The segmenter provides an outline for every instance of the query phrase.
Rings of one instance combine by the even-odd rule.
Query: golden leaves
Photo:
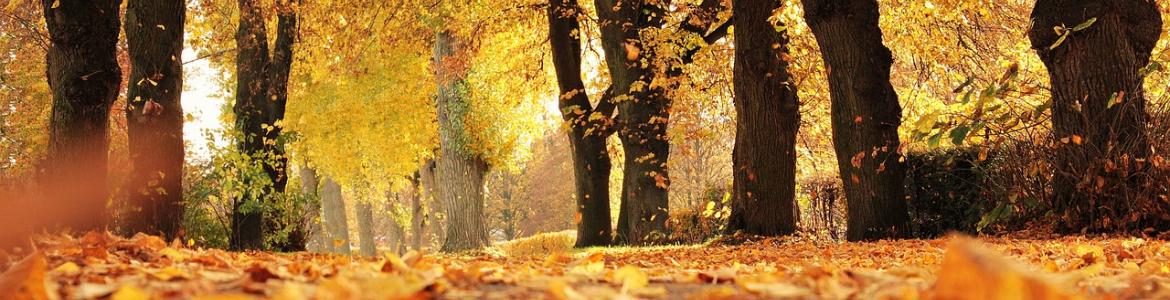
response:
[[[954,240],[948,248],[939,277],[931,291],[934,297],[942,299],[1081,299],[1058,288],[1055,284],[1040,276],[1030,273],[1016,263],[1003,259],[999,255],[984,249],[975,241],[960,237]]]
[[[109,245],[108,259],[87,256],[79,249],[81,239],[58,237],[38,243],[48,255],[33,253],[0,277],[0,292],[39,286],[42,297],[17,299],[47,299],[49,293],[59,293],[66,298],[155,299],[161,296],[200,299],[411,299],[507,296],[564,299],[659,297],[791,298],[976,299],[1077,299],[1076,293],[1095,293],[1088,296],[1126,295],[1139,299],[1164,298],[1170,290],[1147,285],[1170,273],[1164,253],[1170,253],[1170,244],[1142,239],[1087,239],[1083,238],[1037,239],[986,238],[982,242],[962,237],[928,240],[883,241],[867,243],[836,243],[800,236],[752,241],[739,245],[673,246],[649,248],[609,248],[582,253],[567,252],[573,245],[548,236],[528,241],[536,247],[561,249],[551,253],[509,253],[504,257],[494,250],[479,254],[422,254],[412,251],[401,258],[389,253],[381,259],[352,259],[344,256],[301,253],[278,254],[262,252],[238,253],[183,248],[180,244],[165,246],[160,239],[142,235],[129,239],[94,234],[86,236]],[[1053,276],[1024,265],[1030,263],[1050,272],[1060,272],[1062,281],[1052,281]],[[100,283],[77,283],[78,278],[97,278]],[[219,257],[226,262],[213,262],[205,257]],[[1005,259],[1007,253],[1023,262]],[[58,266],[46,273],[45,266]]]
[[[22,260],[2,274],[0,274],[0,295],[5,295],[12,300],[33,300],[50,299],[45,285],[46,281],[46,276],[45,271],[47,264],[45,259],[41,252],[34,252],[33,254]]]
[[[636,43],[631,42],[622,43],[625,51],[625,55],[626,59],[630,61],[634,61],[639,58],[641,49]]]

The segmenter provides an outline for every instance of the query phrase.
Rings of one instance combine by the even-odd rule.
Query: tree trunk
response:
[[[51,43],[46,55],[46,73],[53,100],[49,130],[48,150],[45,157],[42,186],[50,187],[48,199],[70,203],[84,217],[69,222],[77,230],[102,229],[106,222],[107,181],[108,121],[110,108],[119,91],[122,73],[116,57],[116,45],[120,29],[119,0],[41,0]]]
[[[408,194],[410,198],[411,206],[411,249],[418,251],[422,250],[423,235],[424,233],[425,215],[423,210],[422,201],[425,197],[429,197],[430,193],[425,193],[421,184],[423,171],[419,170],[412,179],[412,183],[409,189]],[[423,166],[428,169],[434,164],[428,163]]]
[[[287,99],[287,83],[292,61],[292,47],[295,42],[297,16],[292,9],[292,3],[287,1],[277,1],[278,19],[275,49],[270,58],[265,18],[258,0],[239,0],[239,26],[235,37],[237,45],[236,98],[233,108],[241,140],[239,144],[240,151],[262,166],[267,176],[267,181],[255,182],[254,178],[246,184],[271,184],[258,195],[243,195],[236,201],[232,216],[232,233],[230,243],[232,248],[238,250],[264,248],[265,232],[276,228],[264,219],[263,202],[276,201],[275,195],[283,192],[287,183],[286,167],[287,163],[282,146],[277,140],[282,130],[274,124],[283,118]],[[302,237],[299,241],[291,240],[286,245],[276,245],[279,249],[303,247],[304,242]],[[303,236],[294,230],[292,237]],[[260,202],[247,205],[248,202]]]
[[[661,86],[630,90],[635,83],[646,84],[653,82],[654,72],[648,62],[653,58],[650,47],[643,45],[640,35],[641,29],[663,27],[665,11],[658,5],[637,1],[619,4],[611,0],[595,0],[601,27],[602,43],[612,81],[611,90],[630,100],[617,101],[617,122],[622,127],[617,131],[625,153],[621,207],[618,227],[625,230],[619,234],[618,240],[636,245],[643,245],[664,241],[668,214],[668,196],[669,176],[666,169],[669,152],[669,142],[666,135],[670,102]]]
[[[468,100],[465,95],[467,87],[464,81],[467,72],[464,67],[449,60],[456,55],[465,55],[456,39],[447,32],[439,32],[435,40],[434,65],[439,88],[436,100],[441,148],[435,171],[439,196],[447,213],[447,231],[442,251],[461,251],[481,248],[488,243],[484,218],[483,183],[488,166],[479,155],[473,153],[468,144],[470,140],[464,121],[468,112]]]
[[[416,248],[421,250],[421,247],[433,246],[437,241],[441,241],[445,239],[445,233],[446,221],[444,205],[440,199],[436,178],[437,161],[431,158],[420,171],[419,184],[421,195],[419,209],[423,216],[420,220],[419,230],[420,248]],[[429,205],[423,211],[421,201],[428,201]]]
[[[908,217],[903,184],[905,173],[897,130],[901,122],[901,108],[889,78],[893,55],[882,43],[882,33],[878,23],[879,13],[876,0],[803,0],[806,20],[820,45],[828,74],[831,103],[833,140],[848,206],[847,239],[853,241],[897,237],[908,235]]]
[[[406,245],[406,233],[404,229],[396,219],[391,218],[391,227],[393,235],[393,241],[390,245],[390,251],[397,255],[401,255],[405,253],[407,248]]]
[[[373,219],[373,206],[370,204],[363,201],[358,201],[355,205],[355,213],[357,214],[357,218],[359,230],[359,254],[364,257],[372,257],[376,256],[376,247]]]
[[[733,152],[734,196],[728,230],[760,235],[783,235],[795,232],[797,222],[795,196],[796,146],[796,135],[799,128],[799,111],[795,86],[791,84],[786,61],[782,58],[787,52],[788,38],[784,29],[777,32],[776,28],[784,28],[784,24],[774,24],[768,19],[781,4],[778,0],[737,0],[732,3],[735,20],[734,100],[737,113],[737,132]]]
[[[301,170],[301,176],[302,192],[309,200],[306,214],[307,218],[307,234],[308,240],[316,242],[316,246],[308,250],[316,252],[328,252],[330,248],[324,228],[321,215],[323,202],[318,190],[320,183],[316,170],[312,168],[304,167]]]
[[[262,14],[257,0],[239,0],[239,26],[235,37],[237,45],[236,98],[233,108],[236,118],[236,125],[240,135],[239,150],[244,154],[266,166],[268,160],[264,151],[264,128],[266,119],[264,114],[268,81],[265,70],[268,63],[268,52],[267,35]],[[265,192],[258,195],[243,194],[235,203],[232,216],[232,235],[230,240],[231,248],[237,250],[262,249],[264,244],[263,213],[260,208],[269,195]],[[245,184],[258,184],[255,179],[245,178]]]
[[[341,254],[350,254],[350,248],[348,220],[341,186],[330,178],[325,178],[321,191],[322,204],[324,209],[323,214],[325,218],[325,227],[328,238],[328,243],[325,249],[331,249],[331,252]]]
[[[653,45],[644,45],[640,32],[645,29],[660,29],[666,24],[664,3],[649,1],[629,1],[595,0],[601,32],[602,42],[611,79],[610,91],[624,100],[616,101],[618,113],[616,123],[621,128],[617,131],[625,153],[625,160],[618,229],[614,242],[641,245],[665,242],[667,233],[669,175],[666,168],[669,155],[669,142],[667,131],[671,101],[666,92],[669,88],[654,84],[656,75],[671,78],[683,75],[680,65],[671,65],[659,70],[654,69],[655,55]],[[678,28],[680,32],[696,35],[708,45],[726,36],[728,22],[711,29],[718,11],[724,8],[721,0],[706,0],[701,2]],[[682,51],[677,64],[688,64],[703,46],[692,43],[690,38],[673,41]]]
[[[406,233],[398,218],[399,216],[394,213],[388,213],[386,216],[389,229],[388,235],[387,251],[396,255],[402,255],[405,251],[407,243]],[[400,200],[403,194],[387,191],[386,196],[387,200],[385,208],[388,212],[393,212],[395,206],[405,204]],[[413,198],[412,192],[406,189],[405,196]],[[413,177],[409,178],[413,181]]]
[[[576,192],[577,228],[576,247],[603,246],[611,243],[612,232],[609,202],[609,179],[611,164],[606,145],[606,139],[612,134],[610,117],[615,107],[605,96],[595,108],[591,104],[581,77],[581,50],[578,17],[580,13],[576,0],[552,0],[548,8],[549,25],[549,37],[557,80],[561,95],[559,103],[563,118],[569,129],[568,136],[572,150]]]
[[[1059,227],[1068,232],[1115,230],[1139,230],[1145,228],[1147,219],[1160,217],[1166,208],[1150,189],[1147,164],[1143,163],[1151,154],[1148,133],[1143,68],[1148,65],[1151,53],[1161,34],[1162,20],[1155,1],[1139,0],[1095,0],[1089,1],[1041,0],[1036,2],[1032,15],[1034,23],[1029,32],[1031,43],[1048,70],[1052,86],[1052,119],[1054,136],[1058,141],[1055,153],[1053,186],[1054,203],[1062,221]],[[1063,34],[1057,34],[1052,28],[1065,27]],[[1088,26],[1078,30],[1071,30],[1083,25]]]
[[[182,171],[184,162],[183,115],[180,99],[183,82],[181,55],[183,47],[185,4],[183,0],[130,0],[127,7],[125,31],[129,49],[131,70],[126,113],[127,120],[128,150],[133,169],[127,190],[131,210],[127,220],[130,231],[161,235],[168,238],[176,238],[181,224],[183,213]]]

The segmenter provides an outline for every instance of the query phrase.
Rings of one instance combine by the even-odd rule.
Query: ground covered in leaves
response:
[[[240,253],[209,249],[193,249],[178,242],[168,243],[154,236],[140,235],[128,239],[102,233],[89,233],[82,236],[53,235],[36,237],[32,248],[0,253],[4,273],[0,277],[0,299],[43,299],[307,299],[531,298],[535,299],[694,298],[750,299],[755,298],[808,299],[1147,299],[1170,298],[1170,242],[1138,238],[1060,237],[1043,239],[950,237],[932,240],[887,241],[868,243],[837,243],[799,237],[757,240],[735,245],[722,244],[639,248],[603,248],[529,255],[506,255],[497,250],[465,255],[409,253],[405,255],[367,258],[305,253],[279,254],[260,252]]]

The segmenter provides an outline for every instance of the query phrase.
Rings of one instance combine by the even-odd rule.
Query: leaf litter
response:
[[[0,299],[111,299],[118,300],[173,299],[225,300],[234,299],[504,299],[521,298],[544,299],[938,299],[1170,299],[1170,244],[1163,240],[1122,237],[1060,237],[1044,239],[953,236],[939,239],[841,243],[800,236],[757,240],[735,245],[721,244],[635,248],[597,248],[530,255],[505,256],[496,251],[456,254],[410,253],[369,258],[313,253],[234,252],[189,247],[177,241],[168,243],[158,237],[141,234],[126,239],[107,233],[90,232],[79,237],[67,235],[39,235],[26,248],[0,253]]]

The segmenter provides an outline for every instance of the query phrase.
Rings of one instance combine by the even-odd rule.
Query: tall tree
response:
[[[576,247],[602,246],[610,244],[612,237],[609,191],[609,178],[612,165],[605,140],[613,133],[610,118],[616,106],[604,95],[596,106],[591,104],[581,76],[581,40],[579,19],[581,12],[576,0],[551,0],[547,10],[549,21],[549,39],[560,95],[558,105],[569,130],[568,135],[572,152],[576,191],[576,210],[578,215]]]
[[[185,4],[184,0],[130,0],[127,4],[124,28],[129,48],[131,70],[126,113],[130,160],[133,164],[131,180],[127,189],[131,209],[128,224],[130,231],[156,234],[175,239],[180,227],[184,208],[182,204],[182,181],[184,160],[183,123],[183,112],[180,99],[183,85],[182,63],[180,59],[183,47]]]
[[[376,254],[376,243],[374,239],[373,208],[371,204],[364,201],[358,201],[355,204],[355,212],[357,219],[359,235],[359,254],[364,257],[374,257]]]
[[[271,187],[258,195],[244,195],[237,200],[232,215],[232,233],[230,241],[232,249],[261,249],[264,245],[264,232],[267,227],[262,210],[253,208],[263,205],[245,205],[248,201],[270,202],[275,194],[282,193],[287,183],[287,162],[282,145],[276,141],[282,131],[277,121],[284,119],[289,74],[291,70],[293,45],[297,34],[297,18],[292,1],[286,0],[277,1],[276,9],[278,13],[277,36],[273,45],[274,50],[270,53],[264,14],[260,3],[256,0],[238,0],[239,26],[235,37],[237,46],[236,99],[233,108],[236,118],[237,127],[243,140],[239,143],[241,152],[263,167]],[[298,245],[284,245],[277,248],[303,248],[303,240],[289,244],[301,243]]]
[[[302,187],[302,194],[311,199],[311,206],[306,210],[308,241],[316,241],[316,248],[308,249],[317,252],[327,252],[329,248],[329,243],[321,215],[323,202],[318,192],[320,181],[317,175],[316,169],[307,167],[302,167],[300,171],[300,175]]]
[[[664,49],[654,38],[642,38],[643,31],[650,29],[663,29],[667,23],[667,3],[659,1],[628,1],[596,0],[602,43],[611,80],[610,90],[618,112],[615,122],[619,127],[617,131],[625,154],[623,183],[618,224],[614,242],[641,245],[664,241],[669,207],[668,195],[669,177],[666,166],[670,145],[666,135],[671,101],[668,94],[673,78],[683,75],[681,66],[692,62],[694,56],[704,45],[713,43],[726,35],[730,20],[715,26],[718,12],[727,8],[723,0],[704,0],[674,30],[679,34],[669,42],[677,43],[671,53],[656,53],[654,49]]]
[[[1034,24],[1029,31],[1030,42],[1048,71],[1052,88],[1052,120],[1054,136],[1060,141],[1056,147],[1053,184],[1054,203],[1063,221],[1059,226],[1066,231],[1121,229],[1143,229],[1138,222],[1124,221],[1150,210],[1149,204],[1159,205],[1147,179],[1148,164],[1142,163],[1152,154],[1146,127],[1148,122],[1143,69],[1150,63],[1150,56],[1161,34],[1162,20],[1155,1],[1141,0],[1095,0],[1089,1],[1041,0],[1036,2],[1031,15]]]
[[[47,77],[53,100],[49,132],[49,139],[42,177],[47,186],[53,186],[51,198],[60,201],[78,201],[74,205],[75,210],[89,213],[104,212],[108,194],[106,183],[108,138],[107,133],[110,108],[119,92],[122,73],[116,57],[116,45],[120,29],[119,0],[41,0],[50,43],[46,56]],[[74,220],[75,229],[100,229],[105,223],[105,215]]]
[[[828,72],[833,140],[848,207],[847,238],[852,241],[904,236],[907,232],[908,216],[903,184],[905,171],[897,129],[901,123],[901,108],[890,80],[892,55],[882,42],[878,5],[875,0],[802,0],[805,11],[805,18],[819,45]]]
[[[788,52],[788,39],[784,24],[770,21],[773,12],[782,6],[779,0],[737,0],[733,2],[735,48],[734,69],[734,99],[737,117],[735,146],[733,152],[734,195],[728,230],[764,235],[777,235],[790,234],[796,230],[795,174],[796,168],[796,135],[799,128],[799,106],[795,86],[791,84],[786,62],[783,58]]]
[[[346,212],[342,187],[331,178],[326,177],[321,189],[322,207],[323,211],[325,231],[322,234],[327,236],[328,244],[323,248],[330,249],[332,253],[346,254],[351,254],[349,235],[348,217]]]
[[[434,164],[432,160],[423,165],[411,178],[409,189],[407,193],[411,203],[411,218],[410,231],[411,239],[410,243],[411,249],[418,251],[422,251],[423,235],[426,215],[423,209],[422,201],[426,198],[431,197],[431,193],[425,191],[422,185],[422,175],[425,171],[423,169],[431,169]]]
[[[487,233],[484,218],[484,204],[483,185],[488,166],[481,156],[473,152],[470,146],[470,137],[465,121],[470,109],[465,81],[468,69],[462,60],[467,54],[457,37],[446,31],[438,32],[435,39],[434,56],[435,75],[438,82],[436,101],[440,143],[440,156],[436,161],[435,175],[438,186],[438,195],[447,213],[447,233],[442,247],[442,251],[459,251],[480,248],[488,244]]]

